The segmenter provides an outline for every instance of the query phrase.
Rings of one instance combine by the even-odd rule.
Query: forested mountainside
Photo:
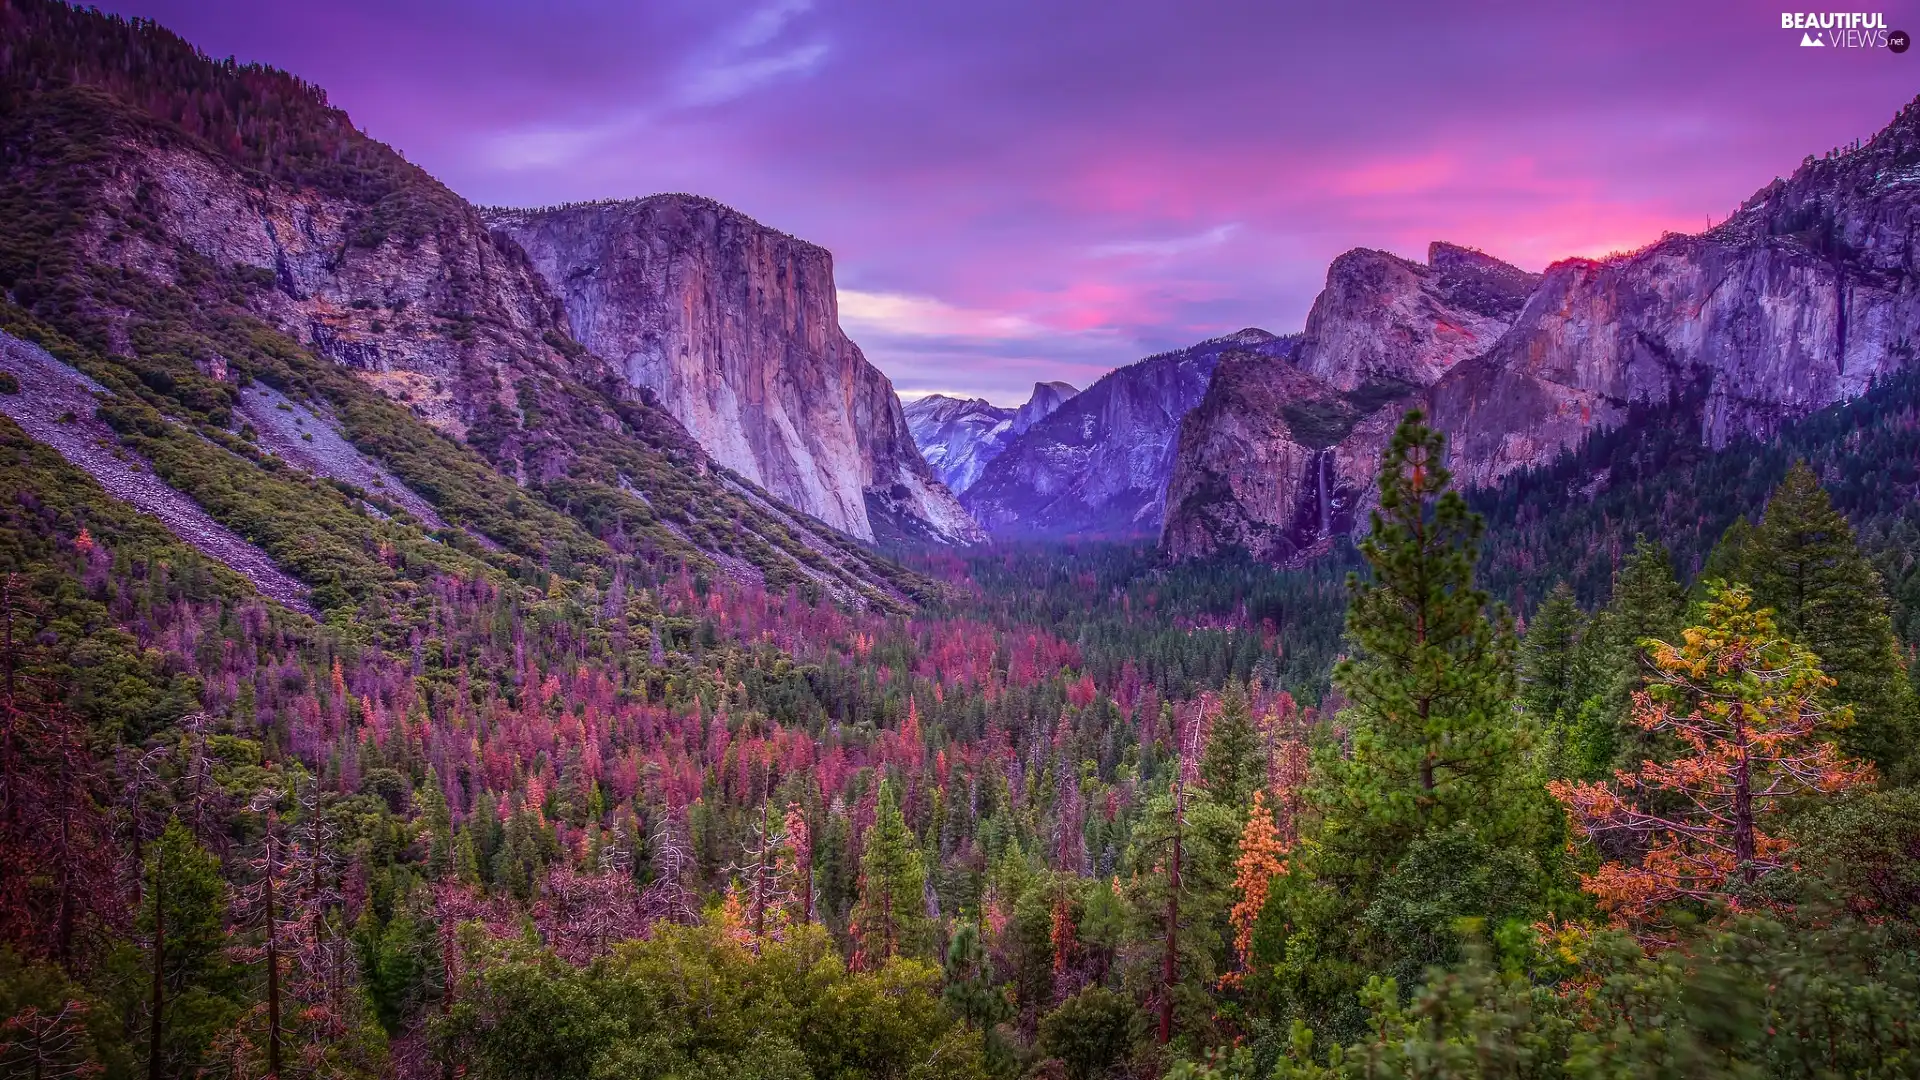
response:
[[[616,563],[631,558],[796,587],[863,602],[896,604],[920,586],[832,530],[808,524],[711,464],[682,428],[568,336],[563,313],[515,247],[496,243],[472,208],[385,147],[360,134],[314,90],[281,73],[212,63],[163,30],[25,1],[5,7],[5,170],[0,182],[7,331],[40,346],[111,394],[99,417],[164,480],[263,548],[286,569],[340,581],[313,581],[321,609],[347,611],[395,571],[375,569],[382,545],[432,552],[421,565],[442,565],[458,550],[527,581],[595,576],[606,585]],[[357,508],[364,470],[338,471],[339,454],[306,459],[276,451],[256,387],[284,397],[269,415],[296,409],[433,506],[438,522],[396,521]]]
[[[1185,559],[1234,548],[1277,563],[1309,557],[1364,516],[1373,483],[1364,463],[1377,457],[1400,409],[1419,403],[1452,439],[1452,466],[1468,486],[1487,486],[1516,470],[1544,466],[1590,433],[1630,423],[1635,410],[1684,398],[1697,403],[1700,441],[1717,446],[1745,436],[1765,437],[1787,422],[1864,393],[1872,382],[1911,365],[1920,312],[1912,246],[1920,186],[1919,101],[1905,106],[1884,130],[1860,145],[1807,160],[1791,177],[1765,186],[1728,220],[1698,236],[1672,234],[1643,249],[1603,260],[1570,259],[1535,277],[1451,245],[1436,245],[1425,269],[1377,252],[1354,251],[1336,261],[1310,318],[1296,364],[1238,365],[1210,388],[1209,399],[1183,428],[1163,536],[1170,555]],[[1381,413],[1363,420],[1353,398],[1370,390]]]
[[[794,506],[855,537],[971,543],[985,538],[919,456],[891,383],[840,329],[831,255],[824,249],[782,234],[714,201],[680,194],[532,210],[489,209],[485,220],[520,244],[552,292],[563,300],[574,338],[611,361],[628,381],[647,390],[716,460]]]
[[[284,74],[212,63],[160,28],[25,0],[0,0],[0,285],[0,971],[0,1076],[890,1079],[1779,1076],[1910,1076],[1920,995],[1920,760],[1913,681],[1915,382],[1892,376],[1757,443],[1701,444],[1702,400],[1679,400],[1462,499],[1439,431],[1403,418],[1378,458],[1380,528],[1296,570],[1243,560],[1165,563],[1150,542],[928,549],[895,567],[712,464],[683,429],[567,337],[541,283],[452,203],[412,239],[367,233],[376,253],[222,262],[180,236],[184,192],[302,201],[370,230],[418,177]],[[341,282],[416,268],[432,252],[448,270],[389,283],[406,305],[354,307]]]

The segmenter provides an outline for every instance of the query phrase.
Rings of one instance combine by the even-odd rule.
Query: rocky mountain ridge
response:
[[[983,527],[998,535],[1058,535],[1071,533],[1125,535],[1158,532],[1180,419],[1202,398],[1217,364],[1229,353],[1243,352],[1272,357],[1289,355],[1299,339],[1250,328],[1186,348],[1152,356],[1112,371],[1007,445],[961,498]]]
[[[127,453],[148,456],[167,482],[308,586],[321,612],[386,588],[363,558],[402,559],[401,548],[460,573],[604,575],[631,561],[808,590],[856,604],[898,605],[919,586],[910,575],[829,530],[807,526],[717,465],[673,418],[572,337],[565,310],[517,245],[493,234],[477,211],[428,175],[356,129],[317,89],[274,70],[215,63],[163,29],[37,0],[9,0],[0,11],[10,46],[0,58],[0,284],[0,323],[105,388],[98,408]],[[365,552],[338,546],[351,533],[367,535]]]
[[[1517,470],[1544,466],[1588,434],[1626,423],[1631,407],[1697,399],[1702,444],[1717,448],[1740,436],[1765,437],[1780,425],[1863,393],[1874,381],[1911,365],[1920,328],[1920,279],[1914,275],[1915,233],[1920,229],[1920,100],[1858,149],[1804,162],[1792,177],[1768,184],[1727,221],[1700,235],[1671,234],[1638,251],[1603,260],[1571,259],[1533,276],[1453,245],[1433,245],[1426,270],[1378,252],[1352,251],[1334,262],[1293,364],[1226,364],[1182,431],[1162,543],[1176,560],[1238,549],[1275,562],[1305,558],[1365,519],[1372,467],[1400,411],[1418,404],[1448,436],[1454,473],[1468,486],[1486,486]]]
[[[589,203],[541,210],[488,209],[485,217],[495,231],[526,251],[539,275],[564,305],[571,335],[679,420],[716,461],[824,523],[860,538],[909,537],[968,544],[983,537],[919,455],[889,379],[870,364],[839,326],[831,254],[708,199],[682,195],[659,195],[637,200]]]
[[[1477,251],[1435,241],[1424,266],[1378,250],[1356,249],[1334,260],[1295,350],[1287,356],[1242,355],[1223,360],[1199,406],[1183,419],[1167,496],[1162,543],[1174,558],[1198,557],[1236,548],[1267,560],[1286,561],[1316,554],[1363,519],[1362,505],[1381,446],[1407,403],[1469,356],[1491,344],[1513,321],[1539,278]]]
[[[964,399],[933,393],[908,404],[904,410],[912,437],[930,466],[951,491],[959,496],[977,480],[987,465],[1013,439],[1046,418],[1079,392],[1069,383],[1056,381],[1036,383],[1029,399],[1017,408],[998,407],[981,398]]]

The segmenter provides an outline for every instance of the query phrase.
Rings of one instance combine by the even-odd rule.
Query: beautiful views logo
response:
[[[1781,15],[1781,28],[1801,33],[1800,47],[1863,49],[1885,48],[1895,52],[1904,52],[1910,40],[1904,31],[1889,31],[1884,13],[1848,12],[1788,12]]]

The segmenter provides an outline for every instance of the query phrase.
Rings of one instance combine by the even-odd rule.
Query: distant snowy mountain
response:
[[[1252,328],[1151,357],[1113,371],[1011,440],[966,491],[961,502],[988,531],[1005,535],[1058,535],[1070,533],[1136,534],[1157,532],[1181,418],[1200,401],[1216,366],[1225,355],[1289,356],[1297,339]]]
[[[1017,409],[996,406],[980,398],[962,398],[933,394],[907,405],[904,410],[911,436],[934,473],[957,495],[976,482],[990,461],[1001,453],[1012,440],[1052,414],[1079,392],[1070,384],[1058,381],[1036,383],[1029,400]]]

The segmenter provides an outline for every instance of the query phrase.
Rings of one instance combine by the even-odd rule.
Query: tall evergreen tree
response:
[[[1324,817],[1322,843],[1352,860],[1345,872],[1364,882],[1389,869],[1409,842],[1428,830],[1466,821],[1491,840],[1515,838],[1526,828],[1508,815],[1509,802],[1497,796],[1513,779],[1519,750],[1515,722],[1514,636],[1505,610],[1489,611],[1489,597],[1472,584],[1482,523],[1456,491],[1444,463],[1444,438],[1415,410],[1403,420],[1383,458],[1379,481],[1380,503],[1360,548],[1372,571],[1369,579],[1351,576],[1348,636],[1351,653],[1336,665],[1333,678],[1352,703],[1341,717],[1353,730],[1348,753],[1321,753],[1311,797]]]
[[[1570,734],[1577,716],[1583,674],[1579,646],[1588,622],[1567,583],[1559,582],[1536,611],[1520,643],[1518,676],[1521,703],[1528,715],[1547,738],[1548,767],[1556,773],[1563,771]]]
[[[1594,617],[1580,646],[1577,677],[1581,687],[1577,716],[1564,761],[1565,775],[1580,779],[1600,779],[1620,768],[1637,768],[1640,762],[1665,756],[1658,737],[1633,723],[1633,693],[1641,684],[1647,669],[1646,641],[1672,639],[1678,632],[1685,616],[1685,594],[1673,571],[1671,555],[1664,546],[1640,535],[1616,577],[1609,605]]]
[[[237,968],[227,956],[228,891],[217,860],[177,818],[170,820],[152,850],[147,869],[147,886],[139,922],[148,943],[151,981],[147,1075],[152,1078],[193,1076],[208,1064],[209,1046],[216,1034],[231,1025],[241,1012],[243,996]]]
[[[1890,616],[1890,607],[1877,571],[1859,550],[1847,520],[1837,512],[1810,466],[1798,462],[1771,496],[1764,515],[1743,546],[1741,565],[1758,604],[1773,609],[1781,630],[1817,656],[1824,671],[1833,681],[1832,698],[1854,707],[1855,723],[1837,736],[1847,754],[1873,761],[1884,773],[1905,774],[1912,754],[1916,728],[1915,701]]]
[[[928,943],[928,925],[924,910],[925,872],[914,836],[906,824],[890,782],[882,781],[877,798],[876,819],[865,835],[860,864],[859,896],[853,919],[862,961],[875,967],[896,955],[918,956]]]
[[[1421,967],[1433,957],[1431,924],[1473,916],[1528,914],[1490,908],[1496,893],[1527,894],[1560,841],[1544,794],[1526,784],[1521,726],[1515,712],[1514,640],[1510,620],[1472,582],[1481,523],[1450,485],[1442,437],[1415,411],[1405,417],[1382,461],[1379,505],[1362,546],[1372,577],[1350,579],[1349,656],[1336,665],[1335,680],[1351,702],[1338,718],[1350,733],[1346,747],[1333,741],[1318,748],[1305,798],[1308,825],[1286,873],[1277,878],[1259,924],[1285,928],[1283,935],[1252,935],[1260,991],[1277,997],[1281,1012],[1329,1031],[1352,1033],[1361,1019],[1358,992],[1371,972]],[[1506,888],[1470,890],[1433,908],[1429,900],[1438,862],[1454,877],[1508,881]]]
[[[1745,565],[1746,548],[1754,528],[1745,515],[1741,515],[1723,532],[1705,559],[1693,587],[1696,601],[1705,601],[1709,584],[1715,581],[1734,583],[1747,582],[1748,575]]]
[[[1206,795],[1218,804],[1227,807],[1240,816],[1247,813],[1254,792],[1265,784],[1267,775],[1264,747],[1253,721],[1247,696],[1243,687],[1236,683],[1229,685],[1223,697],[1219,714],[1214,718],[1200,763],[1200,776]]]

